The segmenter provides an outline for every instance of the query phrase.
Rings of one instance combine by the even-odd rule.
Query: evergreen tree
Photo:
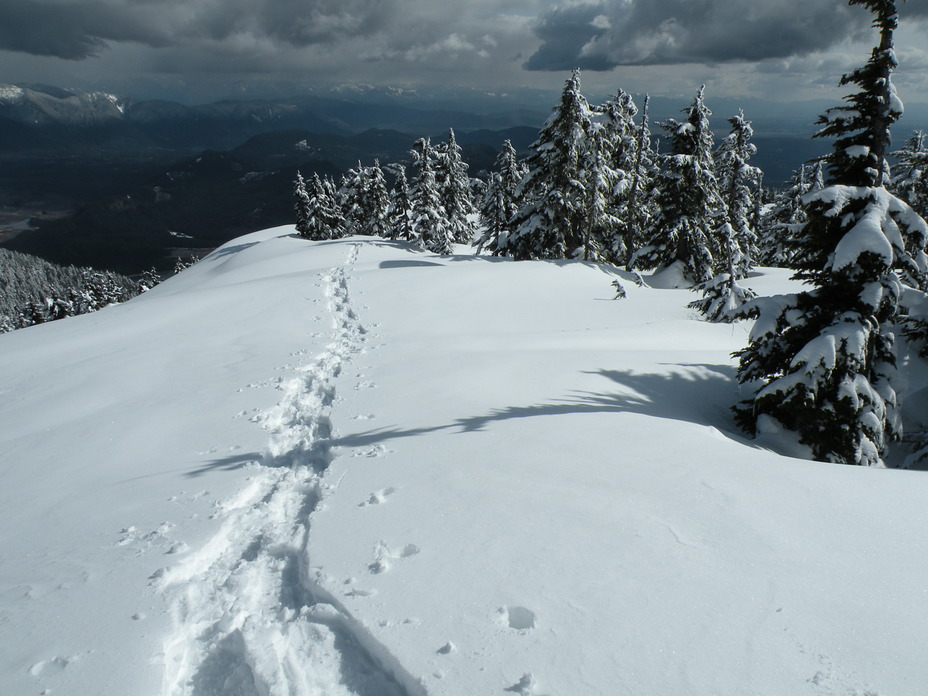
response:
[[[801,199],[812,190],[814,179],[810,177],[810,168],[804,164],[792,176],[785,190],[778,192],[764,221],[765,233],[758,238],[758,253],[760,261],[765,265],[779,267],[790,267],[793,254],[795,250],[792,241],[794,235],[801,229],[807,218]],[[816,167],[821,175],[821,162]]]
[[[625,246],[621,235],[620,221],[613,212],[615,208],[615,197],[621,175],[610,164],[613,155],[612,142],[604,129],[596,129],[587,142],[582,169],[584,196],[581,221],[582,245],[574,254],[584,260],[614,263],[625,255]]]
[[[646,232],[646,245],[636,252],[630,263],[631,267],[664,269],[675,263],[681,263],[684,277],[692,283],[702,283],[712,278],[715,266],[714,253],[718,252],[719,244],[712,234],[717,226],[717,216],[724,206],[714,172],[712,149],[713,141],[708,118],[712,113],[704,106],[702,86],[691,106],[684,110],[688,119],[682,123],[672,118],[661,124],[671,141],[671,152],[660,157],[662,166],[655,183],[658,212]]]
[[[349,169],[343,176],[339,186],[337,202],[341,211],[345,236],[363,235],[366,222],[366,203],[368,182],[362,166],[358,161],[358,167]]]
[[[520,208],[520,201],[517,191],[525,171],[518,161],[516,152],[510,140],[505,140],[496,161],[497,171],[492,173],[487,183],[480,212],[485,228],[484,233],[476,243],[478,254],[485,250],[495,256],[501,253],[501,240],[505,241],[511,229],[510,223]]]
[[[892,187],[894,192],[911,206],[923,218],[928,216],[928,145],[924,131],[916,130],[901,150],[892,153],[896,159],[896,168],[897,173],[893,178]]]
[[[307,191],[305,182],[299,170],[296,176],[294,187],[294,194],[295,202],[294,206],[296,214],[296,230],[299,235],[303,237],[308,237],[309,221],[311,216],[310,205],[310,199]]]
[[[311,240],[322,240],[337,239],[346,236],[342,212],[338,205],[334,189],[334,184],[322,180],[315,172],[309,188],[309,219],[304,237]]]
[[[473,219],[476,209],[471,193],[470,179],[467,173],[469,167],[462,159],[461,150],[456,141],[453,129],[449,129],[448,140],[437,153],[436,172],[436,180],[453,241],[462,244],[472,244],[476,230]]]
[[[390,203],[388,219],[389,238],[409,241],[415,238],[412,223],[412,207],[409,188],[405,172],[405,167],[399,164],[392,164],[391,167],[395,175],[395,182],[390,197]]]
[[[375,160],[374,165],[361,170],[365,180],[364,197],[362,201],[363,217],[361,233],[370,236],[376,236],[385,237],[389,236],[389,213],[390,199],[387,190],[383,171],[380,166],[379,161]]]
[[[624,149],[624,156],[619,168],[627,173],[623,182],[628,187],[622,193],[618,215],[624,226],[623,241],[627,250],[626,264],[635,251],[643,246],[644,232],[649,227],[656,213],[653,186],[657,171],[648,117],[649,111],[650,97],[646,96],[643,105],[640,124],[634,128],[634,147]]]
[[[826,157],[830,175],[824,188],[803,198],[807,220],[796,235],[795,278],[812,286],[811,290],[748,304],[751,313],[759,316],[748,346],[739,353],[739,382],[753,386],[755,394],[735,409],[738,422],[749,432],[755,432],[761,418],[770,418],[797,434],[818,459],[861,465],[882,465],[888,444],[901,436],[901,425],[890,377],[895,361],[891,324],[897,319],[902,285],[895,270],[916,264],[906,249],[907,237],[924,249],[928,226],[908,205],[885,190],[890,173],[885,157],[890,141],[889,127],[903,112],[889,77],[897,63],[891,46],[897,18],[894,0],[849,0],[850,5],[862,5],[872,12],[881,39],[866,65],[842,77],[840,85],[856,85],[859,91],[845,98],[847,104],[831,109],[818,121],[824,126],[817,135],[835,138],[833,153]]]
[[[140,294],[148,291],[160,283],[162,279],[155,268],[151,268],[150,270],[144,271],[138,281],[137,288],[137,293]]]
[[[513,256],[517,259],[570,258],[583,246],[584,234],[582,227],[586,199],[581,166],[587,139],[592,129],[592,111],[580,91],[580,73],[577,69],[566,82],[560,102],[542,129],[527,162],[527,172],[516,193],[525,201],[512,221],[512,231],[500,244],[500,254]]]
[[[419,171],[412,192],[412,228],[421,248],[436,254],[447,255],[453,253],[451,233],[436,183],[434,174],[432,149],[428,138],[422,138],[415,143],[411,154]]]
[[[723,228],[717,236],[721,240],[723,256],[720,263],[725,267],[717,269],[735,273],[735,278],[744,278],[754,263],[756,254],[757,240],[752,221],[755,211],[754,192],[762,176],[761,171],[747,162],[756,152],[756,147],[750,142],[753,132],[750,122],[745,120],[742,110],[737,115],[729,119],[731,130],[719,147],[715,156],[715,162],[720,191],[724,200]]]

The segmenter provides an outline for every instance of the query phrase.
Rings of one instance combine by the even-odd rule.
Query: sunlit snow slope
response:
[[[773,437],[754,443],[735,432],[728,409],[739,397],[730,353],[746,345],[748,325],[709,325],[684,307],[696,296],[686,290],[639,288],[623,276],[628,299],[612,300],[611,276],[598,266],[576,262],[514,262],[470,256],[435,257],[394,242],[362,238],[312,244],[281,228],[242,237],[138,299],[100,312],[0,336],[0,693],[13,694],[200,696],[472,696],[476,694],[759,696],[922,696],[928,683],[928,534],[928,472],[864,469],[790,458],[772,451],[801,453]],[[750,280],[761,295],[790,290],[787,273],[777,270]],[[919,405],[922,374],[905,360],[903,395]],[[909,408],[910,423],[919,428],[926,416]]]

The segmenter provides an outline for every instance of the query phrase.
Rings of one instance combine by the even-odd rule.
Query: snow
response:
[[[850,158],[861,158],[869,156],[870,152],[870,148],[868,146],[856,145],[845,148],[844,153]]]
[[[693,316],[690,291],[639,286],[625,276],[628,298],[613,302],[608,269],[577,261],[520,263],[465,254],[438,257],[372,237],[308,243],[287,227],[244,236],[135,300],[107,310],[0,336],[0,682],[9,694],[305,695],[468,696],[475,694],[747,694],[921,694],[928,675],[921,647],[928,636],[926,507],[928,481],[922,472],[867,469],[794,459],[766,448],[796,451],[771,422],[759,441],[738,434],[728,408],[739,399],[731,353],[746,345],[751,323],[711,324]],[[766,271],[747,282],[760,296],[793,291],[785,271]],[[910,373],[909,393],[924,394],[928,371]]]
[[[23,99],[25,92],[23,89],[17,86],[8,84],[0,84],[0,100],[9,101],[18,101]]]

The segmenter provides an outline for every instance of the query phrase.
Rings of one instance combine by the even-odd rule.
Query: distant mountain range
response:
[[[227,149],[237,146],[249,137],[271,131],[301,129],[323,134],[349,135],[373,128],[393,130],[424,135],[452,127],[458,130],[500,129],[516,126],[540,126],[546,116],[545,111],[516,108],[489,114],[478,114],[460,110],[416,108],[399,104],[386,104],[310,95],[277,100],[227,101],[195,106],[156,100],[136,100],[102,92],[74,94],[56,87],[38,86],[28,87],[0,84],[0,145],[6,153],[67,147],[74,152],[90,147],[109,152],[142,151],[148,149]]]
[[[291,99],[229,100],[194,106],[169,101],[133,99],[104,92],[79,93],[53,86],[0,84],[0,205],[12,211],[57,209],[77,211],[65,219],[43,223],[38,230],[22,233],[7,246],[58,262],[98,266],[129,273],[168,263],[165,254],[176,248],[211,248],[237,235],[289,221],[292,216],[291,186],[296,170],[338,175],[358,163],[403,161],[416,137],[429,136],[439,142],[454,128],[473,176],[490,171],[503,140],[509,139],[524,156],[557,99],[542,109],[537,94],[523,103],[509,95],[468,94],[425,97],[402,90],[357,85],[326,92],[311,92]],[[709,98],[717,137],[727,132],[726,118],[742,107],[755,126],[756,163],[765,173],[766,185],[780,186],[803,162],[830,150],[829,141],[810,139],[816,114],[835,104],[793,104]],[[651,102],[652,132],[661,137],[660,119],[678,116],[687,102],[655,97]],[[928,118],[926,109],[916,105],[896,129],[898,143]]]

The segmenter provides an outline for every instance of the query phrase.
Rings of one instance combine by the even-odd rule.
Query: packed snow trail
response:
[[[314,581],[307,554],[311,514],[335,487],[323,479],[332,458],[330,411],[335,398],[335,384],[345,364],[364,350],[365,332],[349,298],[348,275],[357,258],[361,244],[352,244],[346,263],[323,274],[324,289],[334,324],[332,340],[324,351],[281,387],[283,398],[261,419],[271,438],[264,464],[255,466],[246,488],[220,506],[221,529],[203,548],[155,580],[171,600],[174,632],[165,643],[165,674],[162,696],[376,696],[424,696],[426,690],[327,592]]]

